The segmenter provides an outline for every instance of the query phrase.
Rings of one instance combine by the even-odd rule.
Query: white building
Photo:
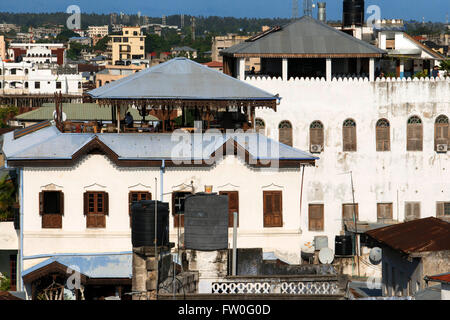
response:
[[[2,62],[0,65],[0,94],[5,95],[23,95],[27,94],[32,95],[52,95],[56,92],[61,92],[62,94],[75,95],[82,95],[82,76],[75,72],[72,74],[67,74],[61,69],[56,66],[51,66],[25,62],[19,63],[10,63]]]
[[[16,62],[24,62],[46,64],[53,64],[64,65],[66,60],[66,49],[64,44],[34,43],[11,43],[8,49],[8,54],[10,59]]]
[[[89,26],[87,32],[87,36],[91,38],[97,37],[101,37],[102,38],[108,35],[109,33],[109,26],[107,25],[103,25],[105,26]]]

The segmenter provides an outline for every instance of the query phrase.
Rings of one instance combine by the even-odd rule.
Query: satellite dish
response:
[[[67,119],[67,115],[63,112],[62,113],[62,120],[64,123]],[[56,111],[57,110],[53,111],[53,118],[56,122]]]
[[[320,250],[319,255],[319,261],[323,264],[330,264],[333,262],[334,258],[334,252],[332,249],[328,248],[324,248]]]
[[[382,249],[378,247],[373,247],[375,248],[371,249],[369,256],[369,259],[372,264],[377,265],[381,262],[382,258]]]

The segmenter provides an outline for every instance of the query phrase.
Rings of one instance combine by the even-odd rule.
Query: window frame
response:
[[[377,121],[376,126],[376,151],[379,152],[387,152],[391,151],[391,146],[390,123],[388,119],[382,118]],[[383,134],[387,138],[382,138]],[[385,124],[384,126],[381,124]]]
[[[234,212],[238,212],[237,227],[239,227],[239,191],[221,191],[220,190],[219,195],[224,195],[228,196],[228,227],[233,229],[234,225]],[[236,208],[233,208],[232,204],[230,200],[230,194],[236,195]]]
[[[131,209],[133,202],[136,202],[146,200],[152,200],[152,193],[148,191],[129,191],[128,198],[129,206],[129,211],[130,225],[131,228],[132,224],[132,211]],[[134,196],[136,196],[136,200],[134,201]],[[143,199],[144,194],[146,199]]]
[[[356,152],[357,150],[357,125],[355,120],[350,118],[346,119],[343,123],[342,130],[343,152]]]
[[[106,228],[106,216],[109,215],[109,193],[102,191],[86,191],[83,198],[84,204],[84,214],[86,217],[86,228],[91,229],[102,228]],[[93,197],[94,212],[90,212],[90,207],[89,198],[91,194]],[[101,211],[98,210],[99,204],[99,195],[102,195],[102,200]]]
[[[415,220],[419,220],[421,217],[421,202],[417,201],[405,201],[404,216],[404,222],[414,221]],[[409,219],[407,215],[407,206],[409,205],[418,205],[418,216],[414,217],[414,219]],[[416,210],[412,207],[411,211],[415,211]],[[412,217],[412,215],[409,216]]]
[[[263,191],[263,224],[264,228],[282,228],[283,226],[283,192],[279,190],[277,191]],[[280,211],[278,215],[273,213],[277,213],[273,211],[269,213],[269,208],[267,208],[267,203],[266,198],[269,196],[275,196],[279,197],[279,199]],[[276,219],[279,214],[279,224],[274,221]],[[269,224],[268,221],[270,216],[271,216],[273,221]]]
[[[407,127],[407,145],[406,147],[407,151],[423,151],[423,122],[421,118],[417,116],[412,116],[408,118]],[[420,122],[412,122],[418,120]],[[414,137],[417,135],[419,137]]]
[[[377,222],[383,222],[392,221],[393,219],[393,203],[390,203],[387,202],[383,203],[377,203]],[[386,218],[387,217],[382,217],[380,216],[381,212],[380,208],[384,206],[388,206],[390,211],[390,217]]]
[[[176,191],[172,192],[172,214],[174,222],[173,224],[174,228],[184,228],[184,211],[180,211],[180,213],[178,213],[176,207],[177,209],[178,204],[174,203],[176,202],[176,196],[179,194],[184,194],[183,199],[184,197],[183,201],[184,202],[179,204],[180,208],[179,210],[183,209],[184,205],[185,198],[190,195],[192,195],[192,192],[186,191]]]
[[[308,209],[308,230],[310,231],[319,232],[323,232],[325,229],[324,222],[325,218],[324,213],[324,204],[309,204]],[[314,217],[312,217],[312,208],[313,208],[316,207],[320,208],[320,212],[321,216],[320,218]],[[317,222],[313,223],[311,223],[318,220],[320,220],[321,228],[316,228],[317,224]]]
[[[450,133],[449,118],[444,115],[440,115],[436,118],[434,126],[434,150],[438,152],[437,146],[441,144],[444,144],[449,145],[450,139]],[[444,133],[443,135],[445,136],[445,130],[447,134],[447,137],[438,137],[438,135]],[[444,132],[440,132],[441,130],[444,131]]]
[[[284,120],[279,123],[278,128],[279,138],[279,142],[291,147],[293,147],[293,127],[291,122],[287,120]],[[289,125],[285,128],[284,125]]]
[[[313,153],[320,153],[324,151],[324,126],[322,122],[318,120],[314,120],[310,125],[309,132],[310,130],[310,152]],[[322,150],[318,151],[314,151],[312,148],[313,145],[320,145]],[[313,133],[317,131],[317,134]]]
[[[41,229],[62,229],[62,217],[64,214],[64,193],[60,190],[44,190],[39,193],[39,214],[41,217]],[[47,193],[54,193],[58,194],[58,203],[55,208],[59,208],[59,212],[46,212],[46,201],[51,201],[45,197]]]

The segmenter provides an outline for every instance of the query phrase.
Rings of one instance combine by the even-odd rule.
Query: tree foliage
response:
[[[0,126],[1,128],[5,128],[8,127],[8,121],[15,117],[18,113],[19,109],[17,107],[13,106],[2,106],[4,107],[0,107]]]

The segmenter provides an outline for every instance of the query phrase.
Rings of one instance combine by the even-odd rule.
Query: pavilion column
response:
[[[332,60],[331,58],[327,58],[326,61],[326,81],[331,81],[332,79]]]
[[[375,60],[374,58],[370,58],[369,63],[369,81],[373,82],[374,80],[375,82]]]
[[[356,60],[357,64],[356,70],[356,74],[359,75],[361,74],[361,58],[357,58]]]
[[[400,60],[399,71],[399,77],[402,78],[404,77],[404,60],[402,59]]]
[[[243,80],[241,81],[245,80],[245,58],[240,58],[238,59],[236,64],[238,79]]]
[[[287,58],[283,58],[282,61],[282,77],[283,81],[287,81],[288,79],[288,60]]]

